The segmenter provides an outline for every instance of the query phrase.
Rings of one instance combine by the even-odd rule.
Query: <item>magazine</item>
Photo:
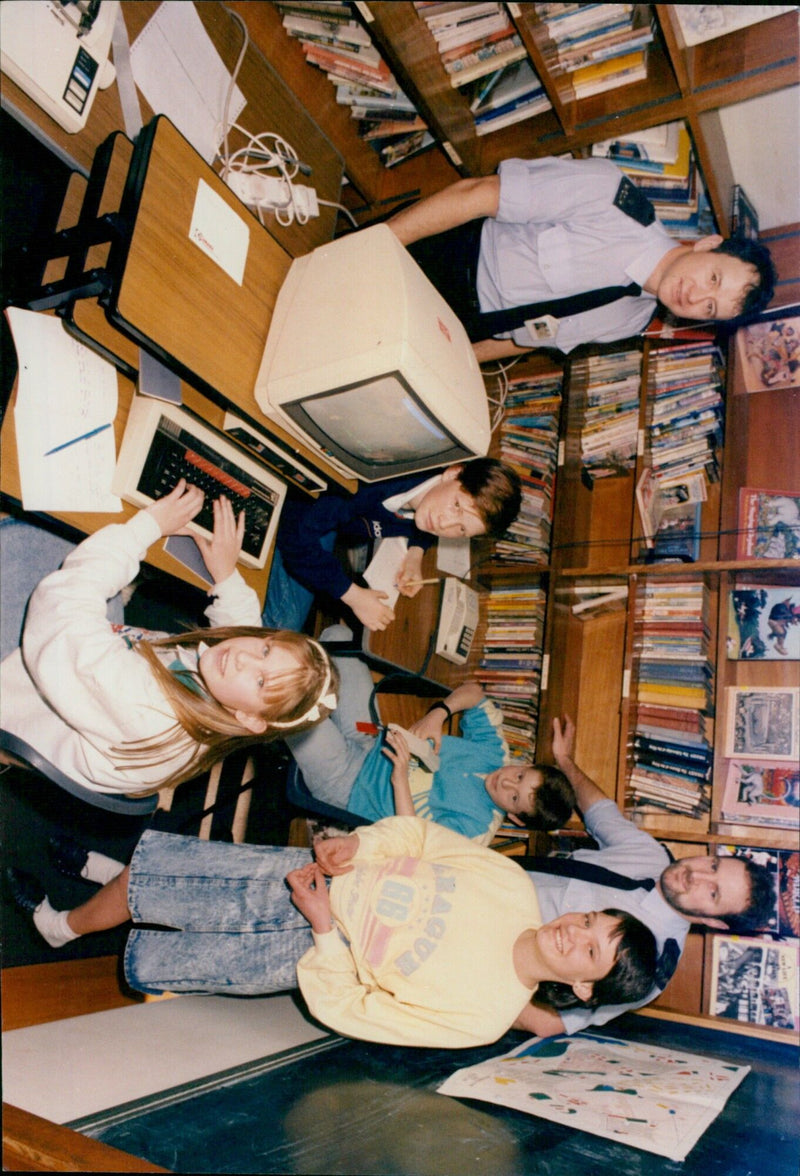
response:
[[[712,948],[712,971],[709,1010],[712,1015],[748,1023],[785,1029],[796,1030],[798,1025],[798,940],[778,942],[750,937],[714,934]]]
[[[795,765],[760,761],[730,760],[722,799],[721,814],[723,820],[784,828],[798,829],[800,825],[800,769]]]
[[[457,1071],[438,1088],[439,1093],[457,1097],[482,1100],[524,1112],[681,1162],[720,1112],[750,1069],[690,1053],[616,1039],[585,1031],[572,1037],[533,1038],[504,1055]]]
[[[767,318],[761,319],[740,328],[736,334],[737,360],[742,373],[745,391],[754,392],[800,385],[800,313],[773,313]]]
[[[794,559],[800,560],[800,495],[780,490],[766,490],[743,487],[739,492],[738,537],[737,558]]]
[[[732,660],[800,660],[800,586],[795,590],[785,585],[747,585],[730,590],[728,598],[728,627],[726,643],[727,657]]]
[[[725,756],[748,759],[788,761],[797,763],[800,751],[800,740],[798,736],[798,713],[800,701],[800,687],[745,687],[733,686],[726,689],[727,717]]]
[[[718,5],[710,4],[702,5],[680,4],[674,6],[673,11],[681,32],[685,46],[689,47],[796,9],[794,4],[786,6],[761,4],[757,5]]]
[[[749,929],[752,934],[768,933],[794,939],[800,937],[800,852],[796,850],[765,848],[737,845],[719,845],[717,853],[721,856],[734,856],[749,860],[766,869],[771,876],[775,900],[774,908],[763,924]]]

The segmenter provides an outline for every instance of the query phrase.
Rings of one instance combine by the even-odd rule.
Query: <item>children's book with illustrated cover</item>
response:
[[[750,937],[714,934],[712,948],[712,971],[709,1010],[712,1015],[742,1022],[782,1029],[798,1030],[798,941],[773,941]]]
[[[753,933],[767,932],[791,939],[800,938],[800,852],[793,849],[774,849],[749,846],[719,845],[717,853],[721,856],[735,856],[752,861],[768,871],[772,879],[776,905],[762,926],[752,928]]]
[[[733,758],[789,761],[794,764],[798,762],[800,747],[798,714],[800,702],[800,687],[741,687],[733,686],[726,689],[727,721],[725,755]]]
[[[739,492],[738,534],[737,558],[800,559],[800,495],[778,490],[759,489],[744,487]]]
[[[691,1053],[621,1040],[586,1031],[571,1037],[533,1038],[508,1053],[456,1072],[437,1089],[449,1096],[482,1100],[524,1112],[678,1161],[683,1161],[751,1069]]]
[[[771,763],[763,761],[730,760],[728,767],[721,808],[722,819],[733,822],[797,830],[800,826],[800,767],[787,763]]]
[[[800,312],[790,313],[772,314],[742,327],[736,333],[737,358],[742,374],[745,392],[756,392],[776,388],[788,388],[800,385]]]
[[[732,660],[800,660],[800,585],[795,589],[786,585],[741,585],[728,592],[728,626],[726,642],[727,657]]]

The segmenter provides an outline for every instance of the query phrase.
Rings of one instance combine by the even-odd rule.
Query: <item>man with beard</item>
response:
[[[602,1024],[625,1011],[648,1003],[660,995],[673,973],[692,923],[727,931],[746,932],[764,926],[775,905],[774,887],[767,869],[740,857],[690,856],[673,862],[665,847],[622,815],[617,806],[573,761],[575,726],[569,718],[553,721],[553,758],[572,784],[587,830],[599,845],[597,850],[579,850],[565,858],[517,858],[534,880],[544,919],[551,919],[570,911],[614,907],[635,915],[655,933],[660,958],[656,985],[644,1000],[628,1005],[607,1005],[590,1010],[575,1008],[557,1010],[532,1000],[515,1025],[540,1036],[577,1032],[591,1024]]]

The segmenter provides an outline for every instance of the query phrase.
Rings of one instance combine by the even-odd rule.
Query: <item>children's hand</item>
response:
[[[389,730],[386,734],[388,746],[384,745],[382,751],[394,763],[391,779],[395,803],[395,813],[399,816],[415,816],[415,811],[409,781],[409,772],[410,754],[407,741],[401,732],[394,730]]]
[[[388,596],[385,592],[352,584],[341,598],[342,602],[348,606],[367,629],[371,631],[382,631],[394,620],[395,614],[391,607],[384,603]]]
[[[423,550],[418,547],[409,547],[398,574],[396,583],[400,594],[409,597],[413,597],[420,591],[422,584],[413,582],[422,580],[422,566]]]
[[[285,878],[290,889],[292,902],[308,921],[315,932],[323,934],[331,930],[332,924],[330,901],[324,875],[318,865],[312,861],[305,866],[290,872]]]
[[[408,775],[410,760],[410,753],[407,742],[402,733],[394,729],[386,731],[386,741],[382,748],[382,752],[394,764],[391,780],[393,785],[403,783],[408,785]]]
[[[315,857],[324,874],[331,876],[337,876],[351,871],[353,867],[349,864],[357,851],[359,843],[358,835],[354,833],[347,835],[323,839],[314,842]]]
[[[245,516],[243,511],[236,517],[229,499],[221,497],[213,501],[213,535],[211,541],[198,535],[195,538],[209,572],[215,584],[221,583],[231,575],[235,568],[241,550],[244,534]]]
[[[185,534],[187,525],[202,509],[205,494],[197,487],[189,484],[181,478],[174,489],[167,495],[151,504],[146,510],[156,521],[163,537],[174,534]]]
[[[567,715],[563,719],[553,718],[553,734],[552,743],[553,757],[560,768],[563,762],[572,762],[574,755],[574,745],[576,729],[573,720]]]
[[[411,733],[425,740],[430,740],[436,753],[440,751],[444,725],[448,717],[447,712],[442,708],[436,708],[415,722],[408,728]]]

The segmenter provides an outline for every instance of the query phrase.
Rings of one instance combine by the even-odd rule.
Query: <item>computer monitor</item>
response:
[[[325,457],[345,475],[371,482],[486,455],[490,440],[489,409],[482,375],[463,325],[385,223],[353,233],[294,261],[279,293],[254,394],[265,415]]]

